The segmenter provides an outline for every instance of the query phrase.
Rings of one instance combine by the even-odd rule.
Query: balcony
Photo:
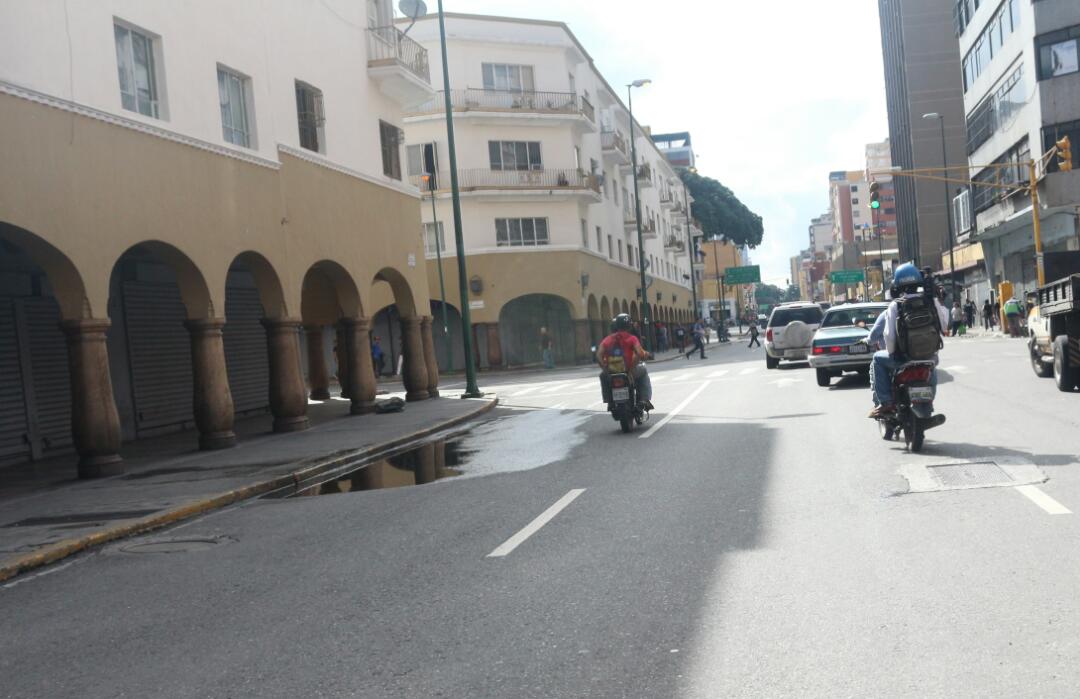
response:
[[[686,244],[685,240],[675,234],[671,234],[666,237],[664,241],[664,245],[665,251],[668,251],[680,253],[685,252]]]
[[[606,160],[612,163],[621,165],[629,163],[629,148],[622,134],[617,131],[601,131],[601,144],[603,154]]]
[[[655,223],[647,219],[642,219],[641,224],[642,235],[644,239],[651,239],[657,237],[657,233]],[[627,233],[636,234],[637,227],[636,220],[632,211],[628,213],[624,212],[624,227]]]
[[[662,208],[666,210],[670,210],[674,209],[676,200],[670,191],[661,191],[659,198]]]
[[[650,165],[644,164],[637,167],[637,177],[639,181],[639,185],[642,187],[652,187],[653,185],[652,171]]]
[[[452,111],[482,122],[514,116],[533,120],[539,124],[568,119],[577,122],[587,130],[595,130],[595,110],[589,102],[573,93],[563,92],[521,91],[468,88],[450,90],[450,99]],[[438,91],[427,100],[408,110],[408,120],[415,121],[437,118],[445,113],[445,91]]]
[[[430,99],[434,93],[430,83],[430,75],[427,50],[393,26],[373,27],[367,30],[368,58],[368,75],[378,82],[381,91],[407,109]]]
[[[688,215],[687,208],[681,199],[676,199],[670,208],[673,216],[677,219],[686,219]]]
[[[489,169],[464,169],[458,171],[459,190],[463,194],[505,196],[516,192],[536,194],[547,196],[561,192],[571,195],[582,195],[593,201],[599,201],[601,190],[599,178],[576,169],[493,170]],[[450,171],[440,171],[436,176],[436,192],[450,192]],[[429,190],[420,175],[410,176],[410,181],[424,192]]]

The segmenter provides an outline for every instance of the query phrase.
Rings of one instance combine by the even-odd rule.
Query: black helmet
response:
[[[632,326],[632,322],[631,317],[627,314],[623,313],[618,315],[613,319],[612,326],[615,332],[627,330],[630,330]]]

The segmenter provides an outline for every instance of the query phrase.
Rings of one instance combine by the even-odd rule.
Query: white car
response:
[[[768,369],[777,368],[781,360],[800,361],[806,360],[810,354],[814,334],[822,321],[823,313],[821,307],[814,303],[788,303],[776,307],[771,312],[765,334],[766,365]]]

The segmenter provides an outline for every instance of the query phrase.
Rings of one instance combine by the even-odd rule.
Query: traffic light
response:
[[[1069,137],[1065,136],[1056,142],[1057,156],[1059,159],[1057,163],[1059,171],[1063,172],[1067,172],[1072,170],[1071,142]]]
[[[880,196],[879,192],[880,184],[876,181],[872,181],[869,186],[870,196],[869,207],[872,209],[880,209]]]

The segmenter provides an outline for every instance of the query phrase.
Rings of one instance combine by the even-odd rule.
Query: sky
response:
[[[444,11],[565,21],[613,88],[643,77],[654,81],[634,95],[635,118],[655,132],[690,131],[700,173],[719,180],[764,220],[764,242],[751,253],[765,282],[783,285],[790,275],[790,258],[808,246],[809,220],[828,210],[828,172],[864,168],[866,144],[887,138],[887,121],[877,3],[872,0],[684,0],[669,4],[633,0],[444,0]],[[436,0],[428,1],[431,12],[436,10]]]

